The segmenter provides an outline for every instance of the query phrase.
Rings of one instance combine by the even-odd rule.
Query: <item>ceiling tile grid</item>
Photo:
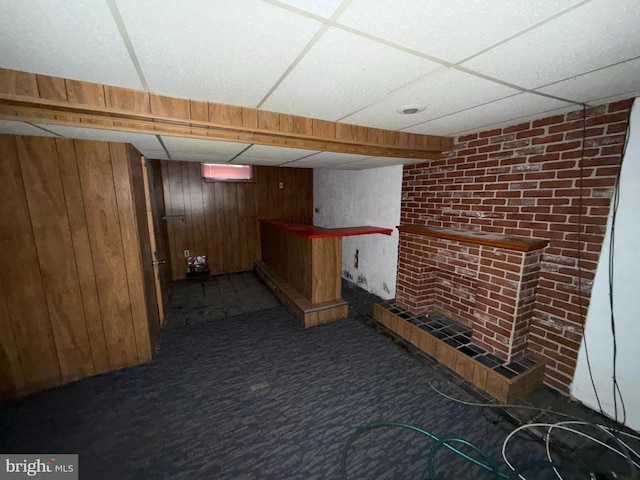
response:
[[[413,133],[425,133],[445,135],[457,135],[470,131],[484,130],[498,124],[511,124],[516,123],[523,118],[534,115],[544,116],[561,108],[576,109],[575,105],[570,103],[529,93],[521,93],[509,97],[446,116],[406,129],[406,131]]]
[[[486,0],[471,2],[467,0],[442,1],[406,0],[395,0],[391,8],[389,2],[382,0],[354,0],[343,15],[338,19],[339,23],[368,33],[419,52],[430,55],[451,63],[456,63],[506,39],[580,2],[576,0],[539,0],[535,2],[523,2],[519,0]]]
[[[372,41],[335,28],[329,28],[273,93],[262,105],[263,109],[329,120],[336,120],[358,109],[370,105],[373,99],[382,98],[390,92],[440,67],[440,65],[421,58]]]
[[[175,1],[140,0],[135,2],[119,0],[117,4],[150,89],[161,94],[252,107],[256,106],[316,33],[322,23],[256,0],[213,1],[207,0]]]
[[[519,93],[518,90],[449,68],[443,68],[422,78],[411,84],[392,93],[379,102],[340,120],[349,123],[387,129],[399,130],[458,111],[476,106]],[[412,115],[405,115],[397,112],[402,106],[415,104],[426,106],[425,111]],[[468,96],[468,92],[473,92],[472,96]]]
[[[640,49],[640,3],[636,0],[593,0],[568,14],[557,18],[547,23],[462,64],[466,68],[527,88],[533,89],[575,76],[638,56]]]

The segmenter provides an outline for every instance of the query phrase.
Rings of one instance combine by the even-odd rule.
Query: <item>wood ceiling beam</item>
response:
[[[0,69],[0,118],[8,120],[111,130],[127,132],[233,142],[384,157],[427,159],[439,158],[442,152],[453,149],[453,139],[449,137],[415,134],[340,123],[243,107],[164,96],[118,87],[4,69]]]

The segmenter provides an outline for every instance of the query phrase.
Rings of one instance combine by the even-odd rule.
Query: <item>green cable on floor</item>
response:
[[[433,463],[437,449],[441,447],[445,447],[455,453],[474,464],[489,471],[494,474],[496,478],[503,479],[509,479],[518,478],[510,474],[506,474],[499,471],[494,461],[493,461],[477,447],[464,439],[454,438],[441,439],[428,431],[413,425],[399,422],[375,422],[358,428],[349,438],[342,452],[341,461],[341,466],[343,475],[346,479],[346,464],[348,455],[348,451],[352,444],[361,436],[366,433],[376,429],[397,427],[411,430],[428,437],[437,442],[431,449],[428,456],[428,468],[425,479],[433,478]],[[482,456],[485,463],[476,459],[454,447],[449,443],[461,443],[471,448]]]

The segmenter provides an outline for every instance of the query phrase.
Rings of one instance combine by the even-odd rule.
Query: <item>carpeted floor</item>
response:
[[[435,442],[412,431],[401,428],[370,430],[350,447],[345,478],[340,467],[341,453],[348,439],[359,426],[377,421],[407,422],[427,430],[440,437],[463,437],[497,460],[501,444],[509,429],[480,409],[451,402],[430,389],[431,381],[452,395],[463,396],[436,371],[426,371],[401,349],[352,318],[306,330],[281,306],[227,318],[218,318],[164,331],[160,352],[150,364],[101,375],[37,394],[0,409],[0,451],[4,453],[79,453],[81,479],[389,479],[426,478],[428,452]],[[435,456],[435,478],[456,480],[495,477],[441,448]],[[519,465],[543,459],[540,443],[521,436],[508,452]],[[554,478],[552,471],[526,478]]]

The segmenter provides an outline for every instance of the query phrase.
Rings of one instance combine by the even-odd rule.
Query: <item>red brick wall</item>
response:
[[[592,283],[605,232],[610,202],[621,155],[632,99],[506,127],[463,136],[456,139],[455,149],[440,160],[405,166],[403,176],[401,223],[547,239],[551,242],[542,252],[539,281],[534,298],[526,308],[531,309],[528,350],[544,358],[547,363],[545,383],[566,393],[573,377],[581,335],[581,329],[588,306]]]

